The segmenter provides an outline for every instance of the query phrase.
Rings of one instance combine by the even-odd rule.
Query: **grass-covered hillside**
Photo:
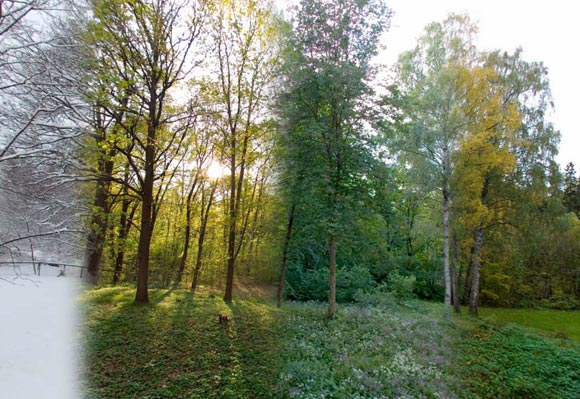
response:
[[[326,305],[315,303],[287,303],[280,311],[269,298],[235,300],[229,307],[217,296],[203,290],[193,299],[187,291],[152,290],[152,304],[137,306],[132,304],[134,291],[126,288],[106,288],[86,292],[82,299],[86,306],[85,397],[158,399],[185,398],[346,398],[575,398],[580,389],[580,345],[570,340],[555,338],[524,328],[461,316],[445,315],[440,305],[421,302],[395,303],[387,298],[372,298],[364,303],[339,306],[335,320],[324,320]],[[579,328],[578,314],[570,313],[570,323]],[[228,322],[219,323],[219,314],[228,316]]]

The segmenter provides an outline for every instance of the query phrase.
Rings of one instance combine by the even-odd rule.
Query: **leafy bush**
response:
[[[372,306],[376,306],[385,309],[389,309],[398,310],[400,304],[398,299],[384,288],[386,286],[382,284],[375,290],[371,292],[360,291],[355,294],[355,302],[361,305]]]
[[[542,300],[539,305],[543,308],[555,309],[560,310],[580,310],[580,301],[574,297],[570,296],[563,296],[559,297],[555,297],[550,299]]]
[[[355,266],[351,268],[338,271],[337,276],[337,302],[354,302],[356,294],[359,292],[368,292],[374,289],[376,284],[369,271],[365,268],[359,266]]]
[[[407,300],[416,298],[414,291],[416,280],[415,276],[404,276],[396,272],[394,272],[389,275],[389,283],[380,283],[374,291],[359,291],[354,296],[355,301],[360,304],[364,305],[379,306],[385,308],[396,308],[401,304],[409,305]]]
[[[511,290],[514,285],[513,278],[503,272],[503,266],[497,263],[489,262],[484,269],[483,276],[484,274],[485,287],[481,290],[480,301],[481,305],[494,306],[501,306],[503,307],[510,306],[511,295],[510,294]]]
[[[482,289],[480,295],[480,302],[482,305],[491,306],[499,306],[501,303],[500,296],[498,295],[494,292],[486,289]]]
[[[310,269],[304,269],[300,266],[291,263],[288,267],[286,283],[287,295],[289,299],[304,301],[327,301],[329,293],[329,272],[328,268],[324,267],[314,270]],[[336,282],[336,296],[338,302],[354,302],[356,293],[360,291],[369,291],[374,288],[375,283],[371,275],[367,269],[359,266],[349,267],[337,269]]]
[[[414,291],[418,298],[422,299],[431,300],[442,302],[444,298],[444,286],[434,284],[429,281],[423,280],[417,280]]]
[[[414,275],[404,276],[395,271],[389,275],[389,281],[387,286],[387,290],[393,294],[396,298],[401,299],[410,299],[415,297],[414,290],[416,282],[416,278]]]
[[[327,268],[311,269],[304,269],[301,265],[293,264],[288,264],[286,276],[286,294],[289,299],[304,301],[312,300],[315,301],[323,301],[328,299],[328,289],[329,273]]]

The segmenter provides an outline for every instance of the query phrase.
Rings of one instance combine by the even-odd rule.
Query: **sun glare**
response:
[[[214,160],[212,160],[206,172],[209,179],[214,180],[218,179],[222,177],[226,174],[226,170],[227,168],[218,161]]]

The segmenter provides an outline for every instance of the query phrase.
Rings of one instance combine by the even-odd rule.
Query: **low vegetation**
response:
[[[465,377],[465,385],[480,398],[535,398],[540,399],[549,398],[576,399],[580,390],[580,346],[567,340],[551,339],[532,333],[514,325],[501,327],[493,324],[483,322],[470,325],[464,330],[458,347],[460,354],[460,371]]]
[[[540,332],[548,333],[553,336],[559,338],[568,338],[580,343],[580,312],[576,311],[563,311],[547,309],[536,309],[532,310],[524,308],[481,308],[480,315],[490,320],[501,324],[512,323],[535,329]]]
[[[569,340],[552,338],[524,328],[444,314],[442,305],[410,300],[394,300],[392,295],[358,296],[359,303],[339,306],[334,320],[325,320],[326,303],[287,303],[280,311],[270,298],[240,299],[227,306],[218,296],[203,288],[193,299],[187,291],[151,290],[151,305],[136,305],[132,303],[134,291],[126,288],[105,288],[86,292],[82,298],[87,314],[85,325],[86,354],[84,395],[87,399],[106,398],[368,398],[573,398],[580,388],[577,371],[580,367],[580,345]],[[228,316],[228,321],[219,323],[219,315]],[[248,292],[244,297],[255,296],[255,292]]]

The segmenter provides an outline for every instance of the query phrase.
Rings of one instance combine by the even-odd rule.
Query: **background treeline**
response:
[[[63,110],[83,110],[73,126],[82,128],[73,148],[82,155],[75,180],[88,180],[81,192],[91,206],[86,218],[86,260],[89,282],[106,285],[137,282],[136,301],[147,302],[148,286],[196,289],[201,284],[223,289],[226,301],[233,299],[234,282],[279,284],[280,299],[329,300],[329,317],[333,315],[335,301],[352,301],[376,290],[415,294],[423,298],[468,305],[475,314],[479,305],[578,308],[580,291],[580,187],[573,163],[562,169],[555,161],[560,135],[547,119],[552,107],[547,69],[541,62],[526,61],[524,52],[482,51],[476,48],[477,28],[466,15],[454,15],[426,27],[415,48],[401,54],[394,68],[378,64],[379,43],[390,22],[390,10],[379,0],[304,1],[282,16],[266,1],[95,0],[82,5],[62,4],[68,11],[56,21],[67,45],[52,46],[59,55],[51,61],[74,85],[80,104],[64,103]]]

